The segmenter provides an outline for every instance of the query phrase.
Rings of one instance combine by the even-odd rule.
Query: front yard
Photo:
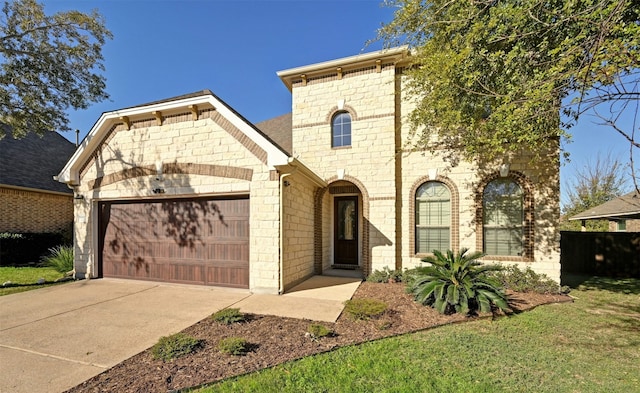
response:
[[[228,380],[201,390],[200,393],[211,392],[253,391],[270,392],[307,392],[314,391],[335,392],[356,391],[383,392],[640,392],[640,280],[620,280],[592,278],[571,292],[575,302],[545,305],[516,316],[494,320],[487,319],[452,325],[350,347],[288,363],[266,370]]]
[[[55,269],[50,267],[0,267],[0,296],[41,288],[46,286],[59,284],[55,281],[64,277],[64,274],[59,272]],[[45,281],[41,284],[37,284],[41,279]]]
[[[71,390],[77,392],[116,390],[121,392],[152,391],[171,391],[227,378],[213,385],[201,388],[200,393],[249,391],[272,392],[530,392],[619,392],[640,391],[640,280],[618,280],[593,278],[571,292],[574,301],[544,305],[509,317],[475,319],[456,316],[448,320],[406,297],[403,301],[403,284],[364,283],[353,298],[378,296],[388,302],[390,310],[381,319],[368,321],[351,321],[341,316],[337,323],[327,325],[338,334],[313,340],[308,337],[309,321],[254,315],[247,322],[222,326],[208,318],[185,330],[186,334],[203,341],[203,345],[191,355],[167,361],[154,359],[150,350],[139,354]],[[250,343],[250,352],[242,356],[221,354],[217,348],[220,338],[232,336],[243,337]],[[514,302],[529,309],[524,295]],[[416,330],[420,331],[387,338],[383,337]],[[300,360],[286,361],[285,354],[291,359],[308,356]],[[439,322],[429,324],[430,317]]]

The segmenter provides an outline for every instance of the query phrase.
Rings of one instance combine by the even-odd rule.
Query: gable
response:
[[[235,143],[240,145],[259,162],[270,167],[287,163],[287,154],[264,134],[208,90],[203,91],[126,109],[104,113],[96,123],[77,151],[57,177],[59,181],[71,184],[79,184],[80,178],[85,176],[90,170],[98,177],[120,170],[137,166],[144,162],[153,164],[157,160],[173,160],[177,157],[166,152],[181,153],[189,156],[198,155],[196,150],[223,144]],[[228,160],[237,159],[238,149],[222,148],[217,158]],[[119,166],[108,168],[110,160],[120,161]]]

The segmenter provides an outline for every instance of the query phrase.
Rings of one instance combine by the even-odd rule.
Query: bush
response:
[[[498,282],[490,277],[487,273],[501,270],[502,266],[492,265],[485,265],[476,260],[484,255],[478,251],[467,255],[468,249],[463,248],[455,256],[450,249],[445,257],[440,251],[434,250],[434,255],[422,260],[432,265],[417,268],[408,289],[414,296],[416,301],[434,308],[443,314],[463,313],[469,315],[474,315],[478,312],[491,312],[494,305],[503,311],[510,311],[507,303],[507,299]]]
[[[0,266],[14,266],[16,267],[34,265],[46,254],[49,249],[58,245],[72,245],[66,239],[65,235],[61,233],[11,233],[5,232],[0,234]]]
[[[239,356],[244,355],[248,352],[248,342],[244,339],[240,337],[229,337],[220,340],[217,347],[221,352],[231,355]]]
[[[502,284],[502,286],[511,290],[519,292],[532,292],[544,294],[549,294],[568,293],[567,289],[563,288],[557,283],[544,274],[535,273],[528,265],[525,270],[521,270],[515,265],[510,265],[500,271],[491,272],[489,275]]]
[[[386,303],[375,299],[363,298],[365,299],[357,299],[347,300],[345,303],[345,310],[352,319],[357,320],[367,320],[382,315],[387,310],[388,306]]]
[[[366,281],[370,282],[381,283],[396,282],[400,282],[404,281],[404,274],[402,270],[392,270],[385,266],[382,271],[378,270],[373,271],[367,278]]]
[[[196,349],[202,345],[202,340],[197,339],[182,333],[177,333],[172,335],[160,338],[160,339],[152,348],[152,354],[155,359],[159,359],[166,361],[193,353]]]
[[[216,322],[226,325],[229,325],[233,323],[237,323],[245,321],[245,316],[240,312],[239,308],[226,308],[221,310],[220,310],[213,314],[212,317]]]
[[[61,245],[49,249],[49,254],[41,259],[41,265],[45,267],[50,267],[61,273],[66,273],[72,271],[74,268],[74,257],[73,246],[68,246]]]
[[[307,332],[307,334],[314,340],[316,340],[320,338],[328,336],[333,335],[333,331],[327,327],[321,324],[312,324],[308,327]]]

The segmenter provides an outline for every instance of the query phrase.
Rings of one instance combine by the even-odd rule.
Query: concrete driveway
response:
[[[155,344],[160,337],[178,332],[225,307],[237,307],[243,312],[275,315],[334,322],[342,312],[344,300],[350,299],[360,283],[360,279],[340,277],[315,276],[280,296],[250,294],[247,290],[110,279],[82,281],[0,297],[0,393],[45,392],[49,393],[62,392],[100,373]]]
[[[180,331],[218,310],[232,305],[250,296],[249,291],[208,287],[173,285],[120,280],[93,280],[78,282],[0,297],[0,392],[58,392],[66,390],[136,354],[155,344],[159,338]]]

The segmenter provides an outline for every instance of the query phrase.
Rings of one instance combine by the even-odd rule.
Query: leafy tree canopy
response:
[[[0,17],[0,122],[10,126],[15,137],[21,137],[32,131],[41,135],[49,131],[69,131],[68,118],[65,112],[68,108],[85,109],[90,103],[102,101],[107,98],[105,78],[97,72],[104,71],[102,47],[106,40],[112,38],[110,31],[105,28],[103,19],[95,10],[90,14],[84,14],[76,11],[62,12],[49,16],[45,15],[43,5],[33,0],[19,0],[4,3]]]
[[[386,4],[397,8],[392,21],[379,29],[378,36],[388,47],[407,43],[413,50],[415,64],[407,69],[409,96],[416,98],[416,107],[408,118],[414,129],[413,143],[417,149],[445,149],[455,161],[455,151],[462,148],[462,158],[496,158],[528,147],[542,155],[557,146],[558,140],[570,137],[568,130],[585,111],[594,110],[629,141],[635,150],[640,148],[635,132],[638,123],[625,130],[618,121],[622,112],[627,111],[636,119],[639,99],[640,29],[639,21],[640,3],[636,0],[481,0],[459,1],[389,0]]]
[[[573,178],[566,184],[567,198],[562,208],[564,219],[561,223],[561,230],[580,231],[581,227],[580,221],[567,221],[568,218],[621,196],[628,192],[627,179],[624,175],[626,165],[616,158],[609,155],[602,157],[598,153],[594,161],[588,161],[584,166],[577,169]],[[608,231],[609,225],[607,220],[587,220],[586,225],[588,231]]]

